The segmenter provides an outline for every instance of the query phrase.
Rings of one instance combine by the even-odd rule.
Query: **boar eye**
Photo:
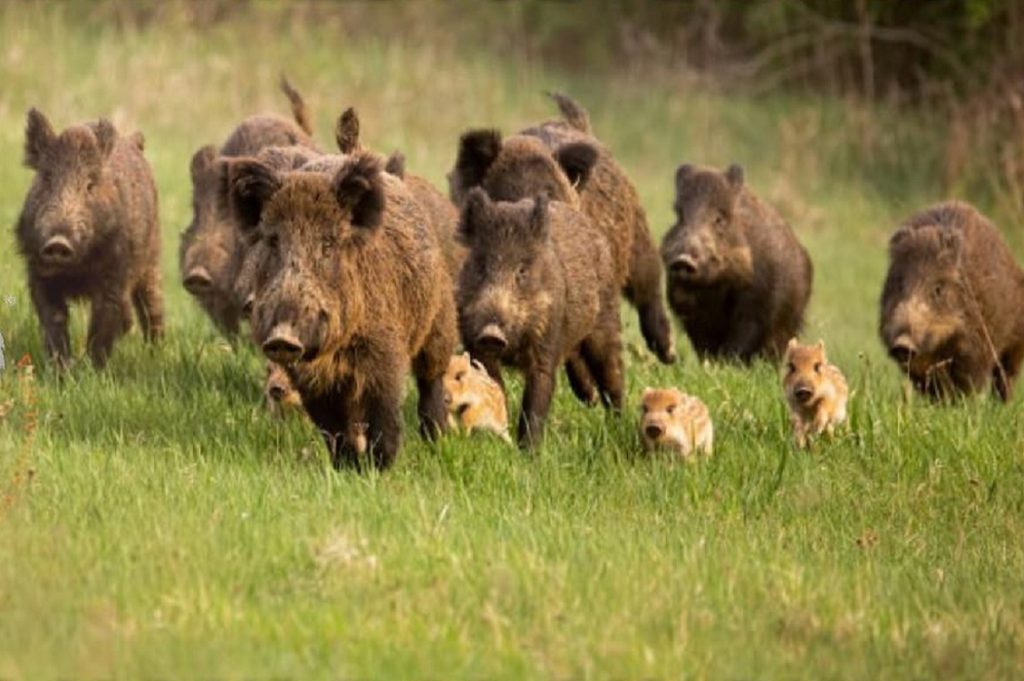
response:
[[[795,373],[796,369],[795,365],[791,362],[789,363],[788,364],[788,372],[791,373]]]
[[[90,178],[87,182],[86,189],[88,193],[93,193],[97,185],[97,183],[95,179]]]
[[[526,263],[522,263],[516,268],[515,276],[517,283],[522,283],[526,279],[528,272],[528,267]]]
[[[820,362],[816,362],[814,366],[814,370],[817,374],[821,372],[821,366],[822,366]]]
[[[667,414],[672,415],[675,409],[675,405],[668,405],[666,409]]]
[[[944,290],[944,284],[941,282],[939,282],[934,285],[933,292],[933,296],[937,297],[941,296]]]
[[[456,374],[455,379],[457,382],[461,382],[465,377],[465,371],[461,371]]]
[[[279,239],[276,234],[272,234],[266,237],[266,242],[268,247],[275,250],[277,249],[279,243]]]

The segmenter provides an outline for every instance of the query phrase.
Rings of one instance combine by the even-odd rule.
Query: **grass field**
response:
[[[123,31],[75,19],[64,6],[0,4],[0,224],[14,226],[31,175],[20,163],[26,109],[38,105],[58,127],[105,113],[124,130],[143,129],[160,192],[168,334],[154,350],[132,332],[100,375],[82,361],[61,381],[46,368],[10,226],[0,230],[0,329],[7,343],[8,370],[0,380],[0,499],[0,679],[85,678],[331,679],[344,678],[919,678],[1010,679],[1024,674],[1024,396],[1003,407],[986,397],[947,409],[904,398],[898,373],[885,358],[875,330],[887,235],[907,213],[945,196],[938,167],[943,128],[909,116],[835,101],[776,95],[754,99],[697,88],[668,72],[601,78],[562,74],[522,55],[465,50],[451,43],[361,35],[332,21],[293,25],[269,8],[202,31],[176,21]],[[630,401],[621,418],[580,407],[561,383],[543,449],[533,459],[494,440],[449,438],[432,447],[416,437],[413,399],[406,399],[406,441],[394,470],[364,476],[329,469],[316,433],[306,421],[270,422],[259,405],[261,362],[253,348],[225,346],[178,283],[177,237],[190,218],[189,156],[197,146],[220,141],[245,114],[288,110],[275,82],[283,69],[306,96],[326,147],[338,111],[357,105],[368,145],[405,151],[409,167],[443,187],[462,129],[491,124],[510,132],[552,114],[543,89],[567,90],[589,107],[595,129],[634,178],[657,235],[671,224],[672,177],[678,163],[745,164],[749,183],[789,218],[814,259],[817,274],[807,336],[824,338],[854,388],[850,431],[809,454],[792,449],[776,367],[700,366],[686,347],[681,364],[665,369],[642,350],[634,313],[624,307]],[[673,384],[704,397],[716,423],[716,453],[693,467],[642,456],[634,427],[638,392],[650,384]],[[35,383],[20,382],[10,365],[27,352],[38,366]],[[1019,258],[1024,255],[1022,227],[995,212]],[[74,348],[83,352],[84,314],[74,317]]]

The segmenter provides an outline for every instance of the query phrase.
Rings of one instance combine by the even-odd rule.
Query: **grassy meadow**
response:
[[[82,19],[69,5],[9,3],[0,5],[0,326],[9,366],[0,383],[0,679],[89,678],[327,679],[364,678],[1010,679],[1024,672],[1024,391],[1005,407],[986,396],[944,409],[905,397],[898,372],[885,357],[875,329],[888,235],[905,215],[947,195],[941,169],[945,130],[936,121],[826,98],[725,93],[653,66],[649,72],[601,76],[560,72],[529,54],[470,48],[442,34],[387,30],[387,5],[346,14],[375,27],[365,33],[339,19],[297,21],[268,3],[202,30],[170,14],[143,27]],[[181,287],[177,271],[177,241],[191,214],[188,162],[197,146],[222,141],[238,120],[251,113],[289,110],[275,83],[283,70],[308,99],[321,143],[330,148],[334,119],[346,105],[358,107],[364,143],[383,151],[403,150],[409,168],[444,188],[460,131],[483,124],[511,132],[554,113],[543,90],[566,90],[589,108],[594,128],[632,176],[657,236],[672,223],[673,176],[678,163],[743,164],[752,188],[779,207],[810,251],[817,271],[806,336],[823,338],[854,389],[849,430],[809,453],[793,450],[776,366],[700,365],[679,332],[682,362],[663,368],[643,348],[633,311],[624,306],[629,401],[622,417],[582,408],[561,378],[544,448],[534,458],[487,437],[424,443],[416,434],[413,386],[406,401],[406,439],[395,468],[382,475],[332,471],[314,429],[303,419],[270,421],[260,405],[261,359],[248,344],[226,345]],[[137,329],[118,345],[106,372],[96,373],[82,360],[61,380],[47,368],[12,231],[32,174],[21,165],[25,111],[34,104],[58,127],[106,114],[124,131],[142,129],[160,193],[168,336],[158,348],[144,346]],[[697,466],[642,456],[634,418],[643,386],[672,384],[703,397],[715,419],[716,454]],[[1022,225],[987,197],[966,196],[999,222],[1019,259],[1024,259]],[[73,315],[73,346],[84,353],[85,314]],[[12,368],[26,352],[36,365],[34,382]]]

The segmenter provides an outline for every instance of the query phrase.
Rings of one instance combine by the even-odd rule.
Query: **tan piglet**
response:
[[[708,409],[700,399],[673,388],[664,389],[646,388],[642,396],[642,411],[639,426],[644,445],[647,450],[662,449],[674,450],[682,459],[689,459],[694,452],[711,455],[713,445],[713,426]]]
[[[504,391],[487,373],[483,366],[477,361],[471,359],[468,351],[451,358],[443,380],[445,402],[449,413],[449,425],[468,433],[474,430],[483,430],[493,432],[507,441],[511,441],[508,431],[508,419]]]
[[[846,409],[849,392],[846,380],[839,369],[828,362],[823,340],[813,345],[802,345],[794,338],[788,342],[783,365],[783,385],[788,405],[796,443],[800,447],[807,447],[810,439],[824,433],[833,435],[835,428],[846,420]]]

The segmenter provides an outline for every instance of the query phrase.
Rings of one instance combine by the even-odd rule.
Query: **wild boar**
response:
[[[607,243],[582,214],[566,204],[541,196],[516,202],[492,202],[485,191],[477,187],[469,193],[462,212],[459,235],[469,251],[457,288],[460,327],[463,344],[473,357],[480,360],[492,377],[501,385],[501,362],[525,372],[526,382],[518,426],[519,444],[532,445],[540,440],[554,390],[557,368],[570,357],[581,356],[607,405],[618,410],[622,405],[623,377],[617,295],[611,259]]]
[[[227,190],[224,184],[223,159],[254,155],[268,147],[302,148],[319,154],[312,138],[309,113],[300,94],[283,78],[280,86],[291,101],[295,122],[273,115],[251,116],[238,125],[218,150],[212,146],[204,146],[193,155],[190,166],[193,194],[193,220],[182,234],[179,255],[179,263],[183,285],[222,332],[230,336],[238,333],[242,302],[235,297],[233,283],[237,277],[243,255],[237,232],[223,201]]]
[[[673,450],[681,459],[690,460],[694,453],[711,455],[713,447],[713,426],[707,406],[698,398],[673,388],[659,389],[646,387],[643,393],[639,428],[645,449],[651,451],[662,449]]]
[[[826,355],[824,342],[820,340],[815,345],[802,345],[794,338],[788,342],[783,362],[783,386],[790,413],[791,422],[797,447],[807,447],[811,438],[825,433],[830,436],[834,435],[835,428],[845,422],[847,414],[846,408],[849,392],[846,380],[839,368],[829,362]]]
[[[496,130],[473,130],[462,136],[455,166],[449,175],[450,195],[457,206],[463,203],[470,189],[481,186],[494,201],[515,201],[541,194],[579,208],[608,243],[617,284],[627,299],[637,308],[642,334],[649,348],[666,364],[676,360],[671,328],[662,297],[661,284],[662,267],[648,227],[646,216],[635,189],[612,155],[591,133],[586,111],[566,96],[556,95],[556,100],[566,120],[545,122],[506,139]]]
[[[1009,399],[1024,356],[1024,275],[995,226],[969,204],[955,201],[936,205],[911,216],[891,237],[889,245],[889,267],[881,296],[880,334],[885,347],[919,392],[938,398],[979,391],[991,378],[993,391],[1003,402]]]
[[[788,225],[773,208],[758,199],[745,185],[742,167],[731,165],[725,173],[684,164],[677,169],[675,210],[677,219],[664,238],[661,249],[668,276],[668,299],[699,357],[735,358],[747,363],[757,356],[780,358],[789,339],[798,335],[811,291],[813,270],[809,256]]]
[[[243,232],[258,230],[265,257],[257,267],[252,319],[253,334],[268,359],[284,366],[311,419],[322,432],[334,465],[360,466],[359,435],[363,435],[373,464],[382,469],[392,464],[400,446],[402,389],[410,364],[418,387],[421,431],[430,438],[447,427],[442,378],[456,342],[456,319],[451,281],[435,234],[427,227],[425,214],[399,179],[384,173],[381,158],[361,151],[343,160],[334,172],[280,172],[254,159],[238,159],[229,164],[230,203]]]
[[[504,391],[489,375],[481,363],[471,358],[468,352],[452,356],[443,380],[445,402],[449,412],[449,425],[468,433],[477,430],[493,432],[506,441],[512,442],[508,432],[508,417]]]
[[[29,111],[25,147],[25,165],[36,173],[15,228],[19,249],[27,263],[29,291],[43,330],[46,349],[59,366],[66,366],[72,357],[68,332],[68,300],[85,299],[92,305],[87,340],[87,352],[96,367],[104,366],[117,339],[131,328],[133,305],[145,338],[152,342],[163,333],[163,306],[160,282],[160,232],[157,207],[157,193],[151,170],[142,153],[142,135],[122,137],[107,119],[72,126],[57,135],[46,117],[34,108]]]

